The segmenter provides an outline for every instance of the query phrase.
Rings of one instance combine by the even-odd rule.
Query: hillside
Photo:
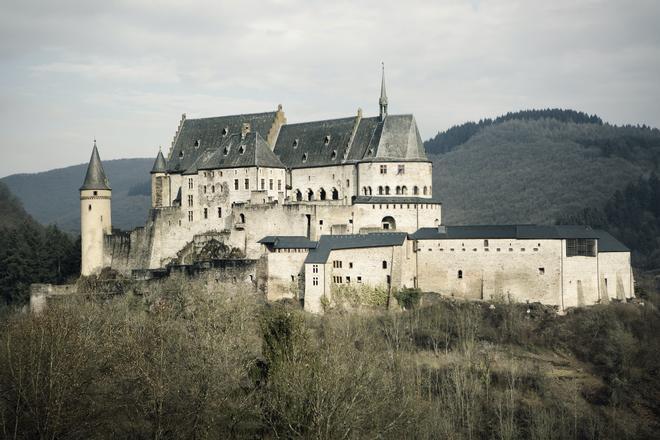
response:
[[[32,174],[16,174],[1,179],[21,201],[26,211],[42,224],[55,224],[63,230],[75,234],[79,233],[79,201],[78,190],[83,181],[87,164],[81,164],[70,167]],[[145,182],[149,182],[149,172],[153,164],[153,159],[136,158],[102,161],[113,191],[112,210],[113,226],[122,229],[130,229],[144,224],[150,202],[150,193],[144,191]]]
[[[529,223],[553,223],[559,218],[588,207],[600,208],[613,194],[641,176],[657,168],[660,157],[660,132],[646,128],[619,127],[603,124],[564,122],[552,119],[528,120],[513,119],[484,127],[462,144],[445,154],[430,156],[434,163],[434,195],[443,202],[443,219],[446,224]]]

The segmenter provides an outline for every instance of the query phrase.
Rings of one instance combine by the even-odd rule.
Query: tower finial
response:
[[[380,115],[380,119],[383,120],[387,115],[388,100],[387,98],[385,84],[385,73],[384,62],[382,62],[382,71],[381,88],[381,92],[379,100]]]

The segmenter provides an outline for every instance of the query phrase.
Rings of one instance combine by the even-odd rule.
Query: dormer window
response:
[[[299,143],[299,139],[296,139],[294,140],[292,145],[294,149],[298,147]]]
[[[245,150],[245,146],[243,145],[241,145],[239,149],[239,154],[242,154],[240,155],[244,154]]]
[[[331,155],[331,160],[335,160],[337,156],[337,150],[333,150],[333,151]]]
[[[199,139],[194,142],[194,147],[197,148],[201,145],[201,139]]]
[[[180,158],[178,159],[182,159],[184,157],[184,153],[182,149],[179,153],[178,157]]]
[[[302,157],[302,161],[303,163],[307,161],[308,155],[307,153],[303,153]]]
[[[228,127],[224,127],[226,128],[223,128],[222,133],[223,136],[226,136],[228,133],[229,132]]]
[[[373,148],[370,148],[367,153],[367,156],[372,156],[373,152]]]
[[[329,145],[331,137],[329,136],[331,135],[326,135],[324,139],[324,145],[327,146]]]
[[[228,155],[229,151],[230,151],[230,147],[229,146],[225,146],[223,152],[225,156]]]

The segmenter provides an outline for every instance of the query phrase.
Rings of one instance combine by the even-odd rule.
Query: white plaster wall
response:
[[[371,187],[373,196],[379,195],[378,190],[379,185],[383,187],[390,186],[390,196],[396,196],[396,186],[407,186],[407,196],[415,196],[413,189],[416,185],[419,189],[418,197],[432,197],[432,162],[368,162],[358,164],[358,172],[359,194],[364,195],[363,187]],[[404,165],[405,169],[404,174],[397,174],[398,165]],[[387,166],[387,174],[380,174],[380,168],[381,164]],[[423,187],[427,187],[427,195],[423,194]]]
[[[330,283],[331,277],[327,276],[328,264],[305,264],[305,281],[304,304],[304,309],[312,313],[320,313],[323,311],[322,302],[321,302],[324,295],[330,295]],[[319,281],[315,287],[314,282],[315,278]],[[317,272],[314,271],[316,267]]]
[[[104,267],[104,234],[111,234],[111,190],[83,190],[80,192],[81,226],[81,274],[87,276],[98,272]]]
[[[418,240],[417,269],[418,285],[422,290],[471,299],[488,299],[499,296],[521,302],[530,301],[538,301],[546,304],[561,305],[561,245],[559,240],[527,240],[489,239],[486,247],[484,239],[472,239],[468,240]],[[457,278],[459,269],[463,275],[462,279]]]
[[[305,286],[302,283],[304,276],[304,261],[308,254],[308,249],[279,249],[272,252],[267,252],[268,270],[268,276],[267,299],[272,301],[283,298],[290,298],[295,299],[303,296],[304,292],[299,289]]]
[[[397,231],[412,233],[422,227],[433,227],[440,223],[441,225],[441,204],[416,204],[412,203],[390,204],[381,203],[379,204],[362,204],[354,205],[354,211],[357,213],[356,224],[357,231],[363,228],[381,228],[382,224],[382,219],[387,216],[391,216],[395,219]]]
[[[352,196],[357,195],[356,188],[356,179],[357,173],[355,164],[347,165],[293,169],[290,171],[291,177],[291,185],[292,189],[286,193],[290,201],[296,201],[296,190],[300,190],[304,201],[307,201],[307,192],[310,188],[314,193],[314,201],[318,202],[321,187],[326,190],[326,199],[331,201],[333,188],[337,188],[339,199],[344,204],[350,204]]]
[[[614,299],[622,300],[634,297],[634,280],[630,260],[630,252],[599,252],[598,257],[598,261],[600,288],[600,296],[602,300],[606,301]]]

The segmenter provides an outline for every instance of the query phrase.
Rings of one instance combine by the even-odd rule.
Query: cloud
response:
[[[414,113],[425,139],[450,125],[523,108],[557,106],[597,113],[612,122],[660,125],[660,91],[655,83],[660,73],[660,32],[656,24],[660,9],[658,1],[560,0],[549,2],[523,0],[361,1],[280,0],[276,1],[172,1],[135,0],[92,2],[85,0],[40,1],[36,0],[4,0],[0,6],[0,107],[5,157],[0,166],[0,175],[67,165],[88,159],[90,137],[106,138],[104,158],[154,155],[155,146],[168,144],[181,113],[202,116],[273,109],[282,102],[290,122],[352,115],[361,106],[368,115],[377,112],[380,61],[386,62],[391,112]]]

